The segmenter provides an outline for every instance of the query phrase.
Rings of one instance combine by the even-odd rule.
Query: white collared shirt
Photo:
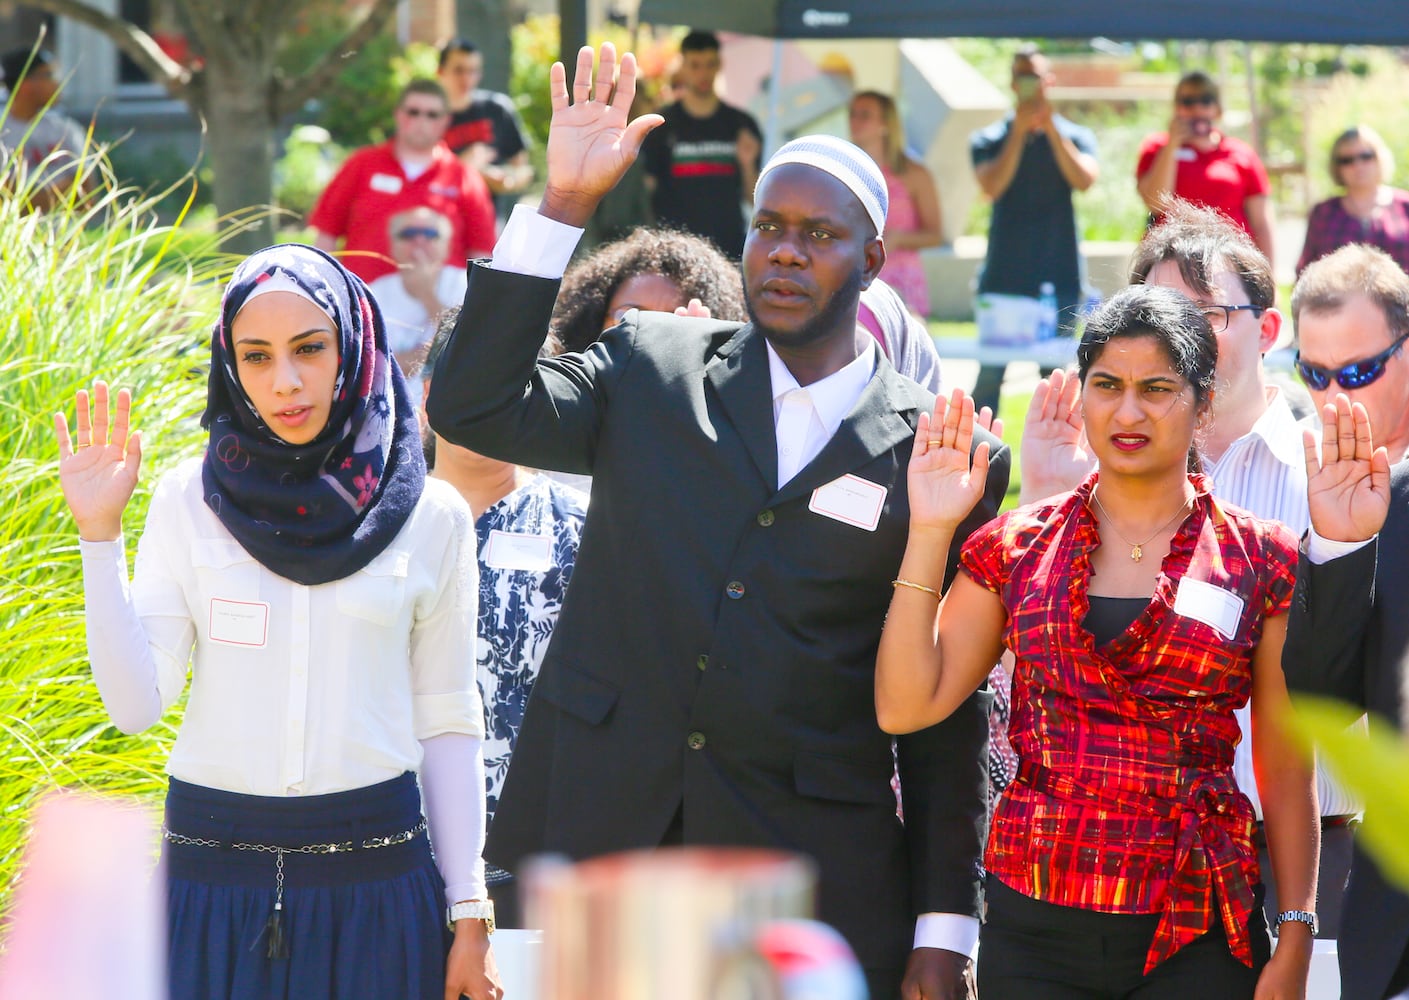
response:
[[[1205,466],[1216,497],[1265,519],[1279,521],[1300,537],[1310,525],[1302,430],[1279,388],[1269,387],[1269,405],[1250,430],[1232,443],[1217,462]],[[1233,772],[1239,788],[1248,796],[1259,819],[1263,814],[1252,762],[1251,707],[1246,705],[1234,713],[1244,736],[1235,749]],[[1316,784],[1322,816],[1350,815],[1360,811],[1361,806],[1332,780],[1324,765],[1316,764]]]
[[[190,664],[189,699],[167,769],[174,777],[207,787],[260,796],[311,795],[365,787],[420,768],[421,741],[446,732],[483,737],[483,710],[475,677],[476,562],[470,513],[451,486],[431,479],[410,518],[387,548],[362,569],[343,579],[316,586],[298,584],[258,564],[228,532],[203,500],[200,459],[191,459],[163,478],[153,494],[129,592],[123,542],[82,542],[90,660],[105,706],[119,728],[134,732],[152,724],[184,691]],[[231,608],[247,616],[232,625]]]
[[[841,369],[805,387],[801,386],[770,343],[765,342],[769,361],[778,456],[778,488],[782,487],[813,459],[836,433],[842,422],[855,406],[876,368],[875,342],[868,340],[857,357]]]

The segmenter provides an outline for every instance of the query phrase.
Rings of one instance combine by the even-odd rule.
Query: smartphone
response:
[[[1019,102],[1028,102],[1039,96],[1041,89],[1041,79],[1035,74],[1019,74],[1014,79],[1014,90]]]

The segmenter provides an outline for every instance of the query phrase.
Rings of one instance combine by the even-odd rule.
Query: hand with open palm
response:
[[[665,120],[658,114],[645,114],[628,123],[628,114],[635,94],[637,67],[632,53],[622,55],[618,79],[616,51],[611,42],[602,44],[597,75],[593,81],[593,50],[585,45],[579,52],[570,101],[563,63],[554,63],[550,71],[551,122],[546,151],[547,178],[539,213],[571,225],[581,226],[594,211],[599,200],[614,187],[635,160],[646,134]]]
[[[1389,461],[1385,447],[1374,447],[1368,413],[1360,402],[1352,404],[1346,395],[1337,393],[1333,403],[1325,404],[1322,413],[1322,437],[1319,456],[1314,432],[1304,430],[1303,439],[1308,480],[1308,495],[1312,525],[1318,535],[1331,541],[1363,541],[1377,534],[1383,525],[1389,506]]]
[[[984,492],[989,464],[989,444],[982,441],[970,456],[975,421],[973,402],[962,390],[956,389],[949,398],[937,397],[933,415],[922,413],[919,418],[914,447],[908,470],[908,485],[911,513],[911,530],[940,530],[952,532],[971,511]]]
[[[1081,483],[1097,464],[1086,437],[1080,403],[1080,382],[1075,376],[1058,369],[1037,383],[1025,418],[1022,441],[1023,460],[1021,464],[1021,501],[1027,503],[1070,490]]]
[[[69,427],[64,413],[55,414],[55,428],[60,458],[59,470],[62,492],[79,528],[80,538],[89,541],[109,541],[120,537],[122,514],[136,486],[141,456],[140,433],[129,431],[131,396],[127,389],[119,390],[111,422],[109,418],[109,392],[107,384],[99,380],[94,386],[91,403],[88,390],[79,390],[75,398],[77,435],[76,447],[70,437]]]

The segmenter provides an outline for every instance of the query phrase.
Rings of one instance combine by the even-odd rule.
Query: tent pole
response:
[[[781,79],[783,64],[783,40],[775,38],[773,43],[772,64],[768,84],[767,119],[765,130],[763,156],[765,160],[775,152],[780,145],[781,117]]]

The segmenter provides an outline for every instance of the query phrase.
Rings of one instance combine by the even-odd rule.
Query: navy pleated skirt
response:
[[[218,843],[218,847],[167,841],[163,846],[168,883],[169,987],[171,1000],[347,1000],[373,998],[443,1000],[445,964],[451,937],[445,922],[444,886],[424,832],[399,845],[362,849],[364,841],[410,831],[422,821],[421,800],[414,774],[361,789],[317,796],[261,797],[236,794],[170,779],[165,822],[172,834]],[[351,842],[359,848],[327,854],[285,853],[281,923],[288,957],[270,957],[268,925],[276,899],[276,854],[232,848],[235,843],[289,847]]]

